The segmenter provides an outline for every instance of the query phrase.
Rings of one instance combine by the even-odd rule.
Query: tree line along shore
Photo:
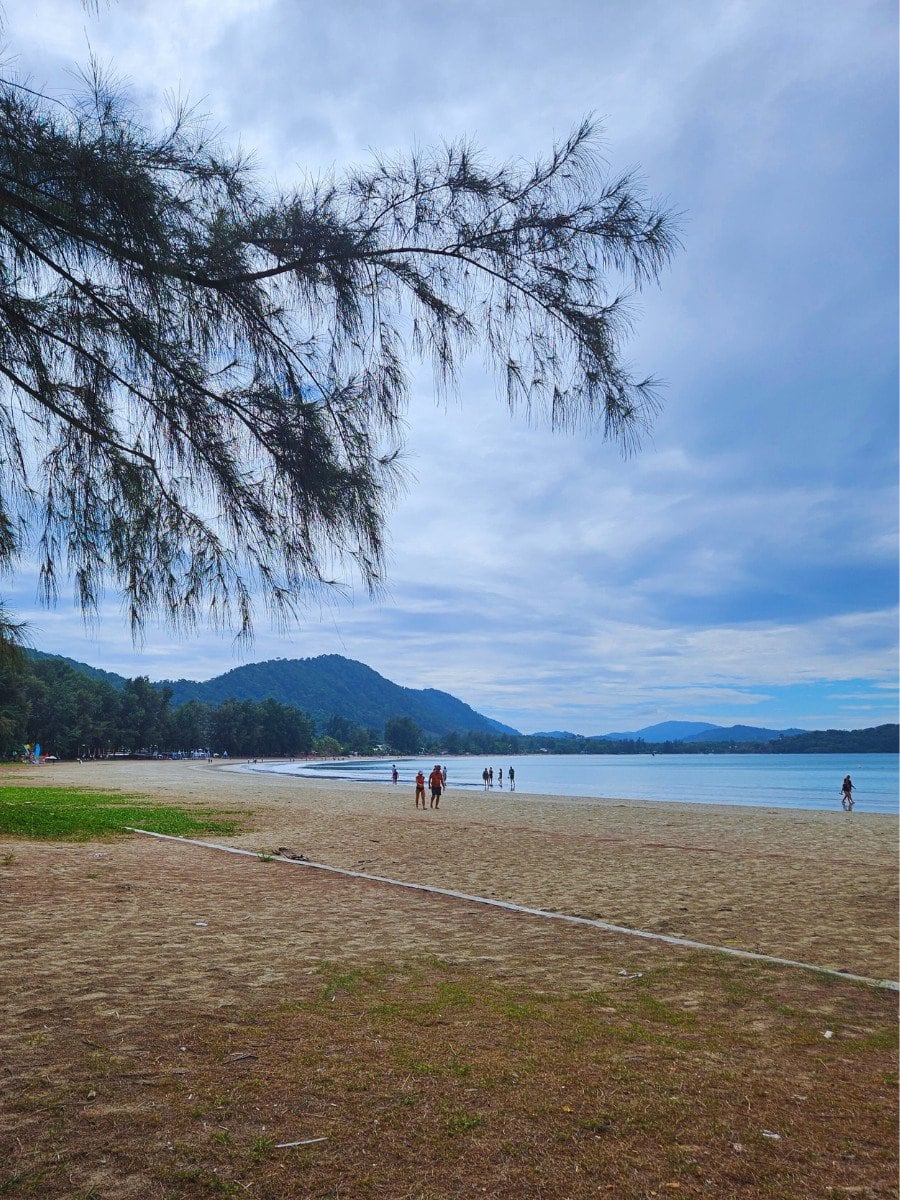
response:
[[[545,752],[554,754],[897,753],[900,748],[899,725],[882,725],[871,729],[814,731],[757,743],[720,741],[647,743],[640,739],[506,734],[479,730],[433,733],[421,728],[413,718],[399,712],[380,727],[360,724],[338,713],[319,721],[297,707],[272,700],[227,699],[216,705],[192,700],[174,707],[170,688],[154,686],[146,677],[128,678],[122,688],[88,676],[56,658],[10,664],[0,668],[0,754],[7,759],[21,758],[24,747],[39,742],[44,752],[65,759],[123,754],[170,754],[202,749],[231,756],[276,757],[352,754],[529,754]]]

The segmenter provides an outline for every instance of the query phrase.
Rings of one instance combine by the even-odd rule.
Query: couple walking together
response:
[[[439,809],[440,799],[446,783],[446,772],[442,770],[439,764],[435,765],[428,778],[428,783],[431,790],[430,808]],[[424,773],[420,770],[416,777],[416,786],[415,803],[418,810],[420,798],[422,810],[426,808],[425,779]]]

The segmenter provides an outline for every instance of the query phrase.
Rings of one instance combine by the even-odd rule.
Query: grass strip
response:
[[[42,788],[0,786],[0,833],[35,840],[82,841],[126,835],[128,826],[137,825],[156,832],[182,836],[191,836],[202,833],[233,834],[239,829],[239,822],[235,817],[210,809],[188,810],[174,806],[151,803],[143,796],[67,788]]]

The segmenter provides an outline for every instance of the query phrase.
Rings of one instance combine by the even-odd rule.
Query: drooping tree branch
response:
[[[469,146],[455,144],[273,195],[260,186],[244,161],[224,153],[202,123],[179,111],[161,137],[148,133],[124,99],[95,78],[80,101],[64,106],[10,80],[0,85],[0,563],[38,546],[48,596],[63,573],[72,576],[86,612],[110,583],[123,593],[136,632],[150,615],[186,627],[203,618],[248,634],[256,595],[282,616],[353,565],[371,589],[383,579],[384,521],[398,478],[400,426],[413,359],[430,355],[438,382],[451,385],[461,360],[477,346],[486,349],[508,405],[545,415],[552,426],[597,426],[628,449],[651,419],[657,401],[653,379],[634,379],[620,360],[621,341],[628,328],[626,292],[656,279],[678,244],[671,216],[646,197],[634,177],[604,178],[588,122],[535,167],[486,167]]]

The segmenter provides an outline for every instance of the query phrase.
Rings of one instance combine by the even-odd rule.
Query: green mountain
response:
[[[168,680],[157,684],[172,688],[172,704],[176,707],[190,700],[216,705],[229,698],[259,700],[270,698],[306,711],[322,726],[333,715],[344,717],[361,726],[382,729],[389,718],[398,715],[411,717],[424,732],[432,735],[472,731],[514,734],[518,731],[482,715],[452,695],[435,689],[410,689],[395,684],[364,664],[338,655],[324,655],[315,658],[270,660],[238,667],[208,681]]]
[[[742,743],[769,743],[783,738],[806,733],[806,731],[798,728],[776,729],[743,725],[736,725],[728,727],[714,727],[704,733],[693,734],[680,740],[690,743],[726,742],[735,744]]]
[[[335,714],[363,727],[381,731],[392,716],[410,716],[427,735],[438,736],[452,732],[481,732],[516,735],[519,731],[484,716],[454,696],[435,689],[412,689],[398,686],[364,664],[335,654],[305,659],[278,659],[241,666],[207,681],[165,680],[153,683],[156,688],[170,687],[174,709],[192,700],[216,706],[229,699],[259,701],[270,698],[310,714],[321,727]],[[59,656],[29,649],[28,656],[35,660],[57,659],[95,679],[102,679],[121,691],[126,678]]]
[[[886,724],[857,730],[824,730],[807,732],[781,738],[767,745],[766,750],[773,753],[897,753],[900,748],[900,727],[896,724]]]
[[[46,661],[60,662],[86,676],[93,679],[103,681],[121,691],[127,681],[125,677],[100,669],[70,658],[45,652],[30,648],[25,648],[25,657],[37,662]]]

